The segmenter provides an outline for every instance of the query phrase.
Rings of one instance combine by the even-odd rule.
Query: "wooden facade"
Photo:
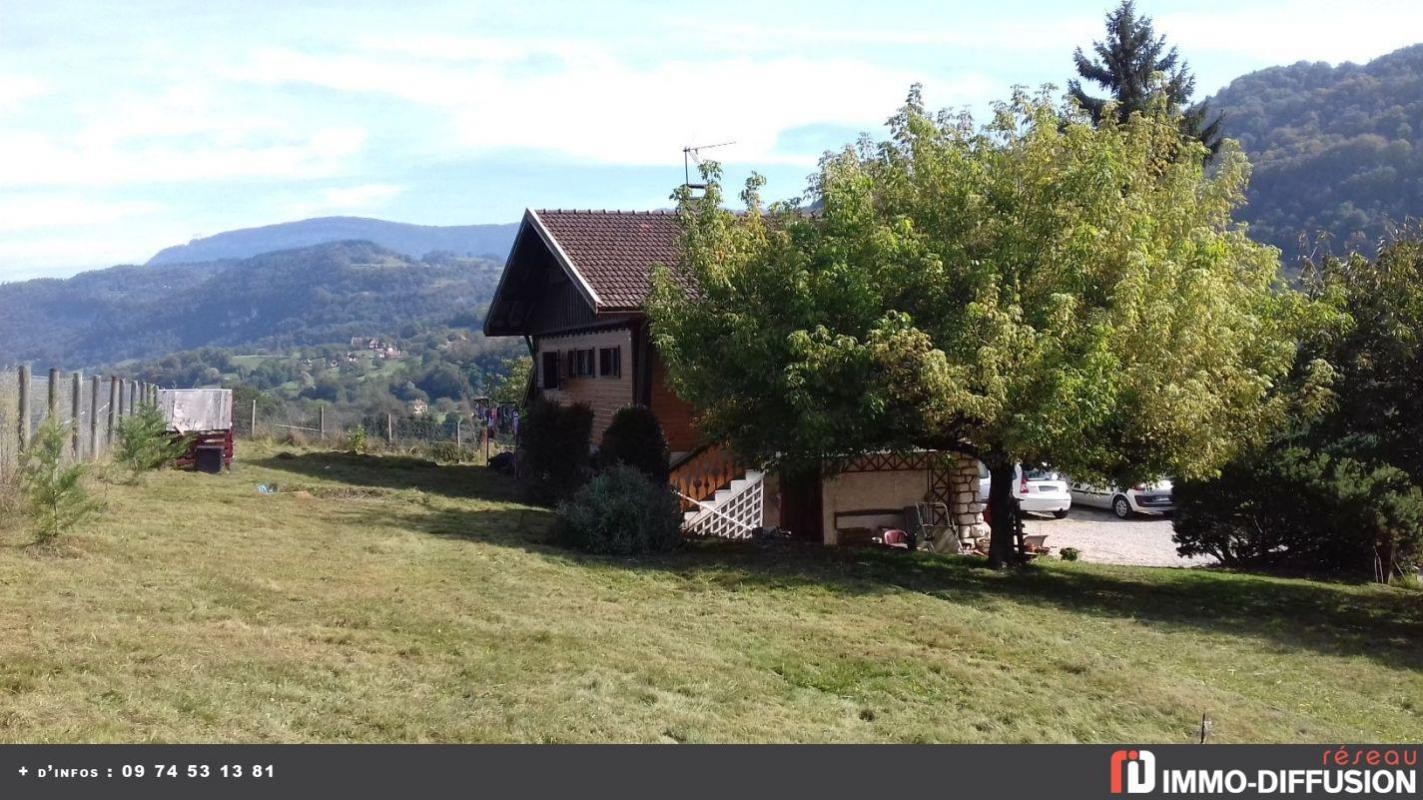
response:
[[[597,442],[618,409],[635,403],[649,407],[660,420],[674,458],[690,453],[701,444],[693,423],[693,409],[667,387],[665,369],[648,336],[646,315],[638,308],[600,308],[597,289],[580,272],[554,234],[543,226],[538,215],[530,211],[518,233],[484,326],[486,335],[522,335],[535,362],[530,391],[558,403],[586,403],[594,412],[593,442]],[[644,273],[650,271],[652,262],[634,265]]]

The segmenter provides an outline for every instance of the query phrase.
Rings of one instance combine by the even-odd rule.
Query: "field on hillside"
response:
[[[1423,594],[1373,586],[1341,586],[1208,572],[1045,563],[1015,574],[996,574],[964,560],[788,545],[702,545],[645,564],[573,554],[550,542],[550,513],[516,503],[508,480],[479,467],[443,467],[413,460],[277,450],[240,443],[238,465],[220,477],[165,472],[138,486],[100,486],[109,509],[103,520],[52,545],[31,546],[13,523],[0,536],[0,742],[634,741],[639,742],[822,741],[1191,741],[1204,712],[1212,718],[1214,741],[1423,741]],[[260,494],[257,484],[277,484],[278,494]]]

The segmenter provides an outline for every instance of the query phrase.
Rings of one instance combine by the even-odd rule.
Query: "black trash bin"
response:
[[[196,448],[195,461],[195,470],[211,474],[218,474],[222,471],[224,456],[224,448],[220,446],[200,446]]]

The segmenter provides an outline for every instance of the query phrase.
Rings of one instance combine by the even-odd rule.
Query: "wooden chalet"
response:
[[[694,424],[694,409],[668,388],[665,368],[649,338],[645,305],[653,266],[679,264],[681,230],[674,212],[526,210],[484,324],[486,336],[523,336],[534,360],[531,391],[554,402],[587,404],[594,413],[593,440],[598,441],[617,410],[632,403],[649,407],[660,421],[672,452],[672,486],[683,496],[688,530],[705,535],[744,536],[754,527],[780,527],[833,544],[840,541],[840,531],[853,526],[878,524],[925,500],[949,505],[965,526],[979,523],[974,496],[978,479],[976,462],[961,459],[948,467],[932,454],[866,454],[824,481],[788,485],[737,464],[724,449],[701,438]]]

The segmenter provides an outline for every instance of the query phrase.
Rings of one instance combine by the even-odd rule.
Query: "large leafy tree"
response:
[[[1407,574],[1423,553],[1423,240],[1415,232],[1388,243],[1373,261],[1359,254],[1328,259],[1305,272],[1305,292],[1339,312],[1337,324],[1320,329],[1303,344],[1300,364],[1324,358],[1336,375],[1333,388],[1314,409],[1304,408],[1265,446],[1244,452],[1215,480],[1179,483],[1176,539],[1182,554],[1208,553],[1233,566],[1346,573],[1354,576]]]
[[[1078,76],[1107,90],[1110,96],[1103,98],[1090,95],[1078,80],[1069,81],[1069,93],[1097,122],[1110,112],[1125,123],[1132,113],[1145,112],[1156,98],[1164,98],[1170,111],[1180,114],[1182,130],[1201,141],[1214,153],[1220,148],[1222,115],[1211,118],[1206,104],[1189,105],[1196,81],[1175,47],[1168,47],[1164,36],[1156,34],[1151,18],[1138,15],[1133,0],[1123,1],[1106,15],[1106,38],[1093,44],[1094,57],[1089,57],[1078,47],[1072,56]]]
[[[1230,219],[1245,187],[1249,164],[1231,142],[1207,175],[1199,158],[1175,158],[1183,148],[1205,149],[1184,137],[1162,102],[1122,124],[1111,118],[1096,127],[1082,112],[1018,92],[980,129],[966,115],[927,114],[916,88],[890,124],[890,141],[861,143],[825,157],[809,188],[819,210],[811,214],[789,204],[761,206],[758,178],[747,183],[743,215],[723,209],[717,168],[708,166],[706,195],[677,194],[685,232],[683,265],[657,273],[650,304],[655,340],[676,390],[698,408],[703,431],[750,458],[792,469],[867,450],[920,447],[974,453],[992,471],[992,561],[1001,565],[1013,559],[1010,477],[1015,462],[1048,462],[1079,476],[1207,475],[1282,411],[1269,390],[1292,363],[1304,302],[1277,284],[1277,252],[1251,242]]]

